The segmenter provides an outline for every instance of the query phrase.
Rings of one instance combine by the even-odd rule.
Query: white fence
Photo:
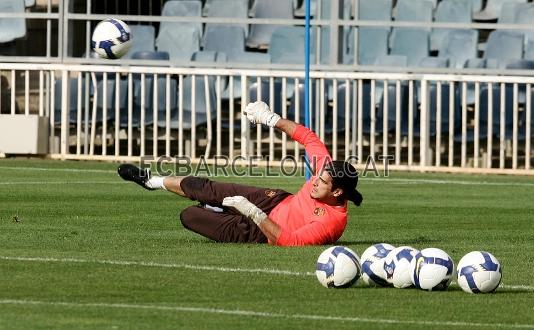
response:
[[[277,113],[299,122],[303,122],[303,73],[294,71],[211,69],[194,68],[145,67],[42,64],[3,64],[0,69],[11,87],[9,109],[1,108],[2,112],[20,116],[35,113],[50,118],[50,157],[64,159],[90,159],[115,161],[136,160],[144,156],[186,156],[197,162],[202,157],[211,162],[218,156],[239,157],[261,156],[275,164],[288,156],[301,157],[303,150],[284,135],[271,129],[250,126],[240,114],[249,101],[263,98]],[[312,90],[310,94],[312,127],[327,144],[334,158],[341,159],[357,158],[363,164],[368,157],[390,157],[389,169],[493,173],[533,174],[531,163],[534,155],[531,149],[532,117],[532,88],[533,77],[345,72],[311,72]],[[16,79],[24,79],[24,90],[17,89]],[[0,86],[4,92],[7,86]]]

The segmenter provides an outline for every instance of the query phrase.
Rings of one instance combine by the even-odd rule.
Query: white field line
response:
[[[199,271],[199,270],[208,271],[228,272],[241,273],[252,273],[273,275],[296,276],[315,276],[315,272],[299,272],[265,268],[240,268],[222,267],[201,265],[156,263],[152,262],[134,261],[108,260],[94,260],[70,258],[27,257],[20,257],[0,256],[0,260],[18,261],[27,262],[37,262],[76,263],[90,263],[107,265],[130,266],[148,267],[165,268],[184,269]],[[520,285],[509,285],[501,284],[500,287],[506,289],[522,291],[534,291],[534,286]]]
[[[373,183],[394,183],[392,182],[411,184],[441,184],[462,185],[485,186],[519,186],[534,187],[534,182],[501,182],[479,181],[451,180],[423,179],[409,179],[401,178],[383,177],[379,178],[361,177],[360,180]],[[0,166],[0,170],[6,169],[11,170],[28,170],[62,172],[97,173],[116,174],[115,170],[80,169],[58,168],[21,167],[6,166]],[[42,182],[42,184],[46,184],[48,182]]]
[[[210,314],[219,314],[250,317],[273,318],[295,319],[325,321],[334,321],[360,323],[424,325],[429,326],[433,328],[446,326],[451,327],[472,327],[495,328],[534,329],[534,324],[485,323],[478,323],[455,321],[431,321],[409,320],[383,319],[377,318],[355,317],[302,314],[292,314],[261,312],[249,310],[233,310],[217,308],[187,307],[189,306],[169,306],[138,304],[114,303],[80,303],[52,301],[16,300],[5,299],[0,301],[0,304],[7,305],[37,305],[51,306],[85,308],[108,308],[153,310],[171,312],[180,312]]]

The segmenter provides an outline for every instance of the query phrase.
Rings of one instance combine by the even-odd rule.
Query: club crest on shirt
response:
[[[316,209],[315,207],[314,214],[316,216],[323,216],[325,213],[326,212],[324,208],[317,207]]]
[[[266,190],[265,193],[267,197],[271,198],[276,195],[276,192],[272,190]]]

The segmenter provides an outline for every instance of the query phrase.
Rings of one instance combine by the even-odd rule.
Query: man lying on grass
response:
[[[285,133],[304,146],[308,156],[315,164],[315,176],[304,184],[295,195],[279,189],[270,189],[227,183],[214,182],[208,179],[191,176],[182,177],[172,176],[165,177],[152,175],[149,169],[142,169],[130,164],[119,165],[118,174],[125,180],[134,182],[149,190],[163,189],[193,200],[200,201],[200,205],[188,207],[181,212],[180,217],[184,227],[210,239],[220,242],[263,243],[285,246],[330,244],[336,242],[341,236],[347,224],[347,205],[349,200],[359,206],[362,201],[362,195],[357,191],[358,173],[351,164],[343,161],[332,161],[325,144],[311,130],[290,120],[282,118],[271,110],[264,102],[259,101],[246,106],[245,113],[250,122],[276,128]]]

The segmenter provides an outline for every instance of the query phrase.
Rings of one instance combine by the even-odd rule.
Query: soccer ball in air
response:
[[[406,288],[412,286],[411,274],[413,270],[411,262],[414,256],[420,251],[409,246],[402,246],[391,250],[385,258],[384,257],[383,266],[387,281],[392,284],[397,288]]]
[[[386,243],[379,243],[371,246],[364,251],[361,257],[362,280],[366,285],[371,286],[388,286],[391,284],[387,282],[383,264],[383,260],[391,250],[392,250],[396,247]]]
[[[317,278],[322,285],[328,288],[344,288],[349,287],[355,283],[359,278],[361,274],[360,261],[358,255],[349,248],[341,246],[335,246],[329,248],[322,252],[318,258],[316,266],[316,274]]]
[[[502,274],[501,264],[491,253],[482,251],[474,251],[467,254],[459,261],[457,269],[458,283],[462,290],[469,293],[486,293],[495,291],[501,282]]]
[[[93,32],[91,45],[93,50],[102,58],[113,59],[118,59],[127,53],[131,46],[132,40],[131,30],[127,24],[120,20],[112,18],[109,18],[98,23]]]
[[[416,287],[425,290],[445,290],[450,284],[454,275],[454,262],[447,253],[440,249],[434,248],[426,248],[417,253],[411,262],[413,270],[412,275],[412,281]]]

